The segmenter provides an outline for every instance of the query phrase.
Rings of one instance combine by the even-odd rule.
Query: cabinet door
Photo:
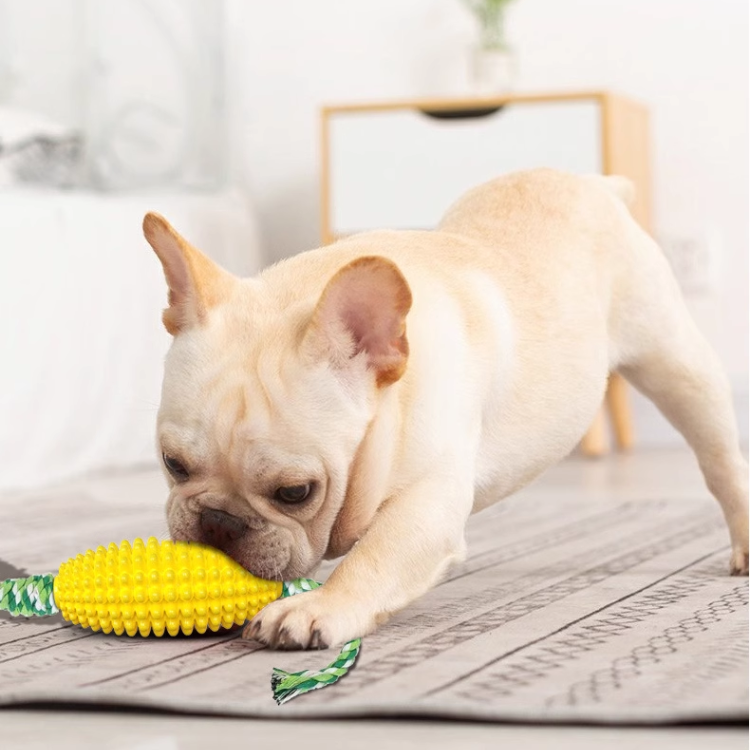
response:
[[[330,123],[330,229],[335,236],[376,228],[433,228],[449,205],[467,189],[509,171],[544,166],[580,173],[602,172],[600,105],[595,101],[538,102],[509,103],[494,113],[478,117],[439,119],[416,110],[332,113]]]

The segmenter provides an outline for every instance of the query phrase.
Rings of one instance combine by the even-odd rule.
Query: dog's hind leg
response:
[[[612,309],[611,332],[614,366],[638,389],[650,398],[673,425],[680,431],[694,451],[708,487],[720,504],[729,528],[732,548],[730,570],[734,575],[748,575],[748,467],[739,445],[738,433],[729,383],[718,357],[698,329],[688,311],[668,263],[653,240],[639,230],[633,229],[633,247],[628,248],[631,262],[622,257],[621,276],[615,282]]]

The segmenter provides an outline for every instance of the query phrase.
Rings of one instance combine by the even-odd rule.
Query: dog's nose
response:
[[[200,525],[204,535],[206,543],[221,549],[230,543],[242,537],[246,532],[248,528],[244,521],[237,517],[223,511],[214,509],[206,509],[201,512],[200,519]]]

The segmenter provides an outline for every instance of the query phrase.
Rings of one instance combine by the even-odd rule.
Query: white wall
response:
[[[720,271],[713,295],[689,301],[699,323],[716,346],[728,370],[746,421],[748,362],[748,4],[746,0],[518,0],[511,8],[508,33],[520,56],[519,90],[613,88],[646,102],[652,110],[655,221],[657,235],[713,237]],[[279,3],[228,0],[229,91],[234,175],[245,184],[257,203],[263,237],[272,260],[318,244],[318,108],[321,103],[467,92],[466,51],[473,38],[473,24],[459,0],[380,0],[376,4],[346,0],[289,0]],[[642,438],[658,442],[674,438],[647,406],[637,405]]]
[[[747,431],[748,323],[748,0],[517,0],[511,7],[508,32],[520,55],[519,90],[614,88],[649,103],[653,116],[656,234],[675,236],[714,236],[721,266],[714,294],[689,301],[699,322],[719,350],[733,382]],[[262,236],[269,259],[276,259],[318,244],[318,107],[325,102],[367,100],[435,94],[467,93],[467,54],[475,29],[460,0],[285,0],[227,0],[227,63],[232,175],[245,186],[256,204]],[[56,97],[59,70],[76,62],[58,52],[69,23],[47,11],[62,0],[34,0],[15,25],[2,23],[4,9],[26,7],[22,0],[0,0],[0,45],[9,46],[17,64],[41,75],[25,77],[25,95],[61,116],[70,102]],[[639,403],[637,419],[645,440],[672,439],[650,409]],[[41,37],[46,58],[26,54]],[[39,23],[20,23],[32,15]],[[66,0],[66,9],[80,0]],[[139,34],[136,27],[123,33]]]

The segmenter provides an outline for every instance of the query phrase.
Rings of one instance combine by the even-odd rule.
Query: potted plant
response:
[[[479,93],[499,93],[511,88],[515,73],[515,64],[513,50],[507,43],[505,32],[505,16],[506,8],[514,0],[463,0],[476,19],[479,29],[479,38],[477,46],[472,50],[471,69],[473,85]]]

